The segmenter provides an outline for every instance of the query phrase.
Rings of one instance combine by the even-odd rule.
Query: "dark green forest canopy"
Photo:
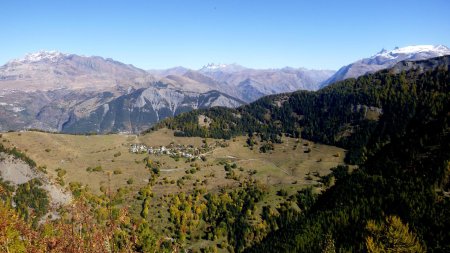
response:
[[[360,165],[358,169],[336,179],[336,184],[319,196],[313,205],[298,216],[294,216],[282,222],[285,226],[267,236],[263,242],[247,250],[251,252],[319,252],[330,239],[339,251],[358,252],[366,250],[365,239],[368,234],[366,227],[369,220],[381,223],[389,215],[397,216],[406,223],[426,250],[430,252],[450,252],[450,203],[448,195],[450,188],[449,172],[450,150],[449,128],[450,108],[450,76],[448,69],[450,56],[425,61],[400,63],[391,69],[336,83],[316,92],[302,91],[265,97],[251,104],[235,109],[215,108],[190,112],[160,123],[155,128],[167,127],[177,130],[177,135],[228,138],[237,135],[258,133],[263,141],[277,141],[281,133],[343,147],[349,150],[346,157],[348,162]],[[210,119],[209,127],[199,126],[198,115],[204,115]]]

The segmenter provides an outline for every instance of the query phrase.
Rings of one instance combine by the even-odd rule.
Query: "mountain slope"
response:
[[[94,110],[82,114],[75,110],[70,113],[70,118],[62,125],[61,130],[68,133],[75,133],[96,132],[100,133],[115,132],[140,132],[150,127],[159,121],[168,117],[172,117],[184,112],[187,112],[195,109],[208,108],[217,106],[228,107],[236,107],[242,105],[243,102],[232,97],[217,91],[209,91],[204,93],[188,92],[162,86],[164,87],[152,87],[144,89],[139,89],[133,92],[110,100],[97,97],[98,102]]]
[[[355,78],[367,73],[371,73],[394,66],[397,63],[404,60],[422,60],[445,55],[450,55],[450,50],[448,47],[441,45],[434,46],[430,45],[423,45],[419,46],[409,46],[401,48],[396,48],[392,51],[383,50],[371,57],[363,59],[343,67],[340,69],[332,76],[321,84],[321,88],[334,82],[350,78]]]

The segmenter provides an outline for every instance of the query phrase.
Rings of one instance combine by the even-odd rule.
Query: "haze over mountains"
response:
[[[248,68],[235,64],[218,64],[210,63],[197,70],[193,70],[182,67],[176,67],[164,70],[149,70],[148,72],[158,77],[162,78],[161,81],[170,83],[180,86],[185,86],[189,85],[191,90],[205,85],[209,89],[213,88],[231,95],[243,100],[246,102],[251,102],[263,96],[267,95],[293,91],[301,89],[304,90],[316,90],[320,87],[318,85],[332,75],[336,71],[328,70],[310,70],[303,68],[295,68],[287,67],[279,69],[256,69]]]
[[[417,60],[450,54],[450,49],[445,46],[411,46],[388,51],[384,50],[373,56],[348,65],[336,72],[328,70],[309,70],[304,68],[256,69],[247,68],[236,64],[208,64],[198,70],[189,69],[181,66],[163,70],[145,70],[107,58],[96,56],[89,57],[52,51],[43,51],[29,54],[20,59],[12,60],[0,67],[0,131],[36,128],[44,130],[76,133],[95,132],[99,133],[114,132],[138,132],[146,129],[162,119],[195,109],[217,106],[234,107],[254,101],[263,96],[299,90],[316,90],[333,82],[361,75],[390,67],[402,60]]]
[[[300,90],[318,90],[318,84],[332,75],[335,71],[325,70],[310,70],[302,68],[293,68],[287,67],[280,69],[267,69],[259,70],[246,68],[236,64],[227,65],[223,64],[218,65],[210,64],[205,66],[198,71],[202,74],[209,77],[218,82],[233,87],[233,90],[237,91],[238,97],[246,101],[253,101],[263,96],[267,95]]]

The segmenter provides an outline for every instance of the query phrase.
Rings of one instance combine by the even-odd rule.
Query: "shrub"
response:
[[[281,190],[277,191],[277,195],[279,196],[283,196],[284,197],[288,196],[288,194],[287,190],[283,189],[279,189]]]
[[[64,169],[58,168],[55,170],[57,172],[57,176],[61,178],[66,174],[66,171]]]
[[[103,170],[101,166],[97,166],[91,169],[93,170],[91,171],[96,172],[102,172]]]

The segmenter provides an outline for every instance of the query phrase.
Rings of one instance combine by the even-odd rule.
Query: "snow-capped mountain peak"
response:
[[[368,73],[373,73],[380,70],[389,68],[401,61],[407,60],[412,61],[423,60],[441,56],[450,55],[450,50],[447,46],[441,45],[412,45],[414,46],[397,47],[389,51],[384,49],[371,57],[362,59],[348,65],[344,66],[340,69],[332,76],[329,79],[322,83],[321,88],[334,82],[350,78],[355,78]]]
[[[232,64],[221,64],[209,63],[201,68],[199,71],[202,72],[214,72],[218,71],[229,72],[237,72],[246,69],[245,67],[239,65],[234,63]]]
[[[68,55],[57,51],[47,51],[41,50],[43,51],[33,52],[35,53],[30,53],[19,59],[15,59],[9,62],[10,63],[30,63],[42,61],[47,60],[53,62],[55,62],[62,57],[66,56]]]
[[[228,66],[227,64],[221,64],[209,63],[202,68],[203,69],[208,69],[213,70],[221,68],[224,68]]]
[[[443,45],[416,45],[412,46],[408,46],[400,48],[398,47],[390,51],[388,51],[384,49],[382,50],[370,58],[383,57],[391,59],[396,58],[400,55],[412,55],[422,53],[428,54],[432,54],[435,56],[440,56],[449,55],[450,53],[450,49],[447,47]]]

